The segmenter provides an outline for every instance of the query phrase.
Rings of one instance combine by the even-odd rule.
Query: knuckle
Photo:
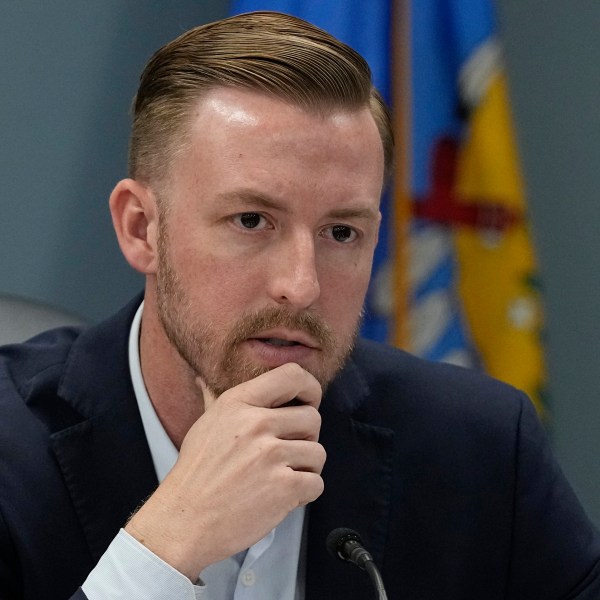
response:
[[[327,453],[323,445],[319,443],[316,444],[317,449],[316,451],[317,455],[317,459],[320,465],[320,470],[322,470],[327,458]]]
[[[291,379],[294,380],[299,377],[302,377],[303,373],[305,373],[304,369],[300,365],[296,363],[287,363],[281,366],[282,372]]]
[[[312,406],[307,406],[308,413],[311,424],[314,428],[320,429],[322,422],[322,417],[318,409]]]
[[[269,431],[269,421],[268,414],[266,415],[259,409],[255,407],[249,407],[243,411],[237,411],[229,415],[229,422],[236,431],[237,437],[251,439],[260,437],[264,434]]]
[[[319,473],[298,472],[288,469],[282,481],[289,493],[289,497],[293,505],[292,509],[298,506],[305,505],[317,499],[324,492],[324,482]]]
[[[322,419],[320,414],[314,407],[306,405],[302,407],[303,412],[302,416],[303,432],[304,430],[305,439],[313,439],[315,442],[318,438],[321,427]]]
[[[324,491],[324,481],[320,475],[315,475],[311,480],[311,487],[309,493],[308,501],[311,502],[317,499]]]
[[[238,392],[232,397],[240,402],[254,406],[260,406],[262,403],[262,392],[258,389],[253,380],[249,380],[224,393],[233,392]]]
[[[277,463],[281,463],[284,459],[286,454],[284,446],[282,440],[276,438],[270,437],[265,439],[262,445],[263,452],[268,456],[271,461]]]

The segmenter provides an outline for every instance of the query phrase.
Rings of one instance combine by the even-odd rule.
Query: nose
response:
[[[269,295],[276,303],[286,305],[296,310],[306,309],[313,305],[320,295],[320,288],[317,270],[314,239],[311,231],[293,233],[281,240],[270,264],[269,283]]]

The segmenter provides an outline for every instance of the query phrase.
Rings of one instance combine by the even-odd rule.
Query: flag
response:
[[[372,282],[367,296],[362,335],[376,340],[392,342],[426,358],[485,369],[489,374],[525,390],[541,409],[545,377],[541,342],[542,316],[537,269],[528,225],[524,188],[517,155],[502,56],[492,0],[234,0],[231,14],[255,10],[275,10],[298,16],[332,33],[364,56],[372,69],[374,83],[393,109],[398,155],[393,190],[383,198],[380,241],[375,255]]]
[[[430,358],[480,366],[493,376],[526,391],[541,410],[545,379],[541,333],[543,324],[538,273],[529,229],[524,188],[516,147],[501,46],[492,0],[416,0],[404,2],[399,17],[406,22],[403,59],[399,75],[403,79],[410,124],[405,135],[405,171],[410,174],[405,186],[409,188],[414,219],[411,225],[411,289],[410,316],[412,350]]]

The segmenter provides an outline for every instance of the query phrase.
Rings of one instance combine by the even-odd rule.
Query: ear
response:
[[[124,179],[117,184],[112,193],[109,201],[113,224],[121,251],[130,265],[139,272],[146,274],[155,273],[157,268],[157,252],[156,243],[158,232],[158,213],[155,196],[149,187],[133,179]]]

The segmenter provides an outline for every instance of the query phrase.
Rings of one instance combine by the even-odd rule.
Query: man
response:
[[[372,594],[366,574],[326,555],[325,538],[337,526],[358,529],[381,568],[390,598],[600,598],[600,541],[556,465],[529,402],[520,392],[471,371],[424,362],[384,346],[355,340],[380,222],[379,198],[393,152],[388,115],[362,58],[332,37],[300,20],[273,12],[238,16],[192,30],[161,49],[146,66],[135,101],[129,178],[117,183],[109,201],[119,244],[130,265],[146,275],[145,293],[110,320],[87,330],[61,329],[2,350],[0,368],[0,435],[2,440],[0,502],[0,597],[5,598],[307,598],[365,598]]]

